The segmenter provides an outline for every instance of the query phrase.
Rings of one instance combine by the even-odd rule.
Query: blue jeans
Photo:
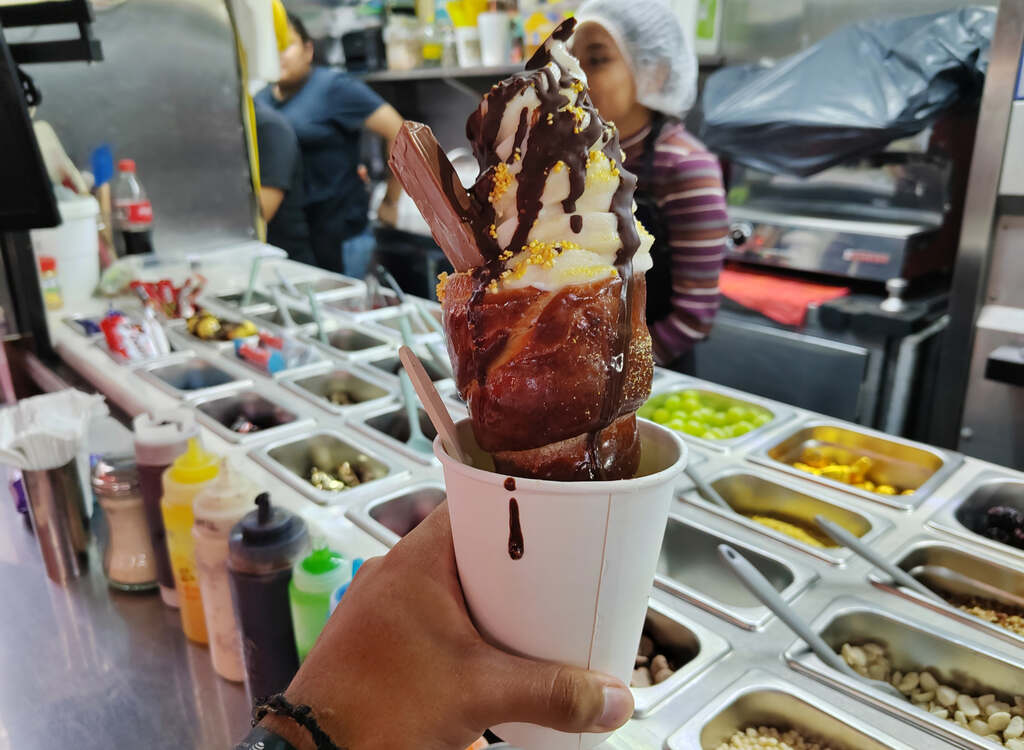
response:
[[[375,238],[371,229],[368,225],[362,232],[343,241],[342,246],[342,255],[343,271],[345,275],[360,279],[364,277],[376,246]]]

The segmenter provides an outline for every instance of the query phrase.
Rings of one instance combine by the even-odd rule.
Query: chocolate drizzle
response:
[[[618,171],[619,182],[608,210],[615,215],[621,246],[614,259],[619,281],[610,285],[619,298],[614,338],[609,345],[607,371],[598,427],[588,436],[588,477],[603,480],[607,472],[597,434],[620,416],[631,339],[634,286],[632,259],[640,244],[632,208],[636,177],[624,168],[616,129],[602,120],[585,89],[579,92],[574,110],[562,92],[580,84],[556,59],[551,50],[553,41],[566,42],[572,35],[576,21],[570,18],[558,26],[543,46],[529,59],[525,71],[496,84],[467,122],[467,134],[482,171],[472,191],[475,215],[466,217],[475,227],[485,264],[473,270],[474,289],[468,303],[467,322],[473,341],[473,369],[479,384],[478,397],[486,397],[485,382],[489,366],[504,347],[507,335],[483,339],[479,307],[492,281],[505,271],[504,247],[517,254],[525,245],[542,207],[541,200],[549,173],[554,169],[567,169],[570,190],[562,205],[574,234],[583,231],[583,217],[575,213],[577,202],[585,190],[587,169],[592,148],[601,151]],[[540,103],[531,116],[527,107],[522,107],[507,164],[512,165],[521,160],[516,176],[516,229],[503,248],[497,240],[496,213],[489,200],[501,158],[497,153],[499,133],[508,104],[527,87],[532,87]]]
[[[524,542],[520,520],[518,504],[516,498],[510,498],[509,503],[509,528],[508,551],[510,558],[514,560],[521,559],[524,553]]]
[[[516,483],[515,478],[511,477],[507,477],[504,482],[504,488],[508,491],[516,491]]]

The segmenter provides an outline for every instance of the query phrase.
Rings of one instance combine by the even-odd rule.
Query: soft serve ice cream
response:
[[[618,479],[632,477],[638,466],[640,448],[634,412],[648,396],[653,368],[650,339],[645,323],[645,272],[650,266],[650,238],[632,215],[636,178],[625,169],[615,126],[602,120],[589,98],[584,72],[565,47],[575,22],[563,22],[526,66],[527,70],[492,87],[466,127],[482,172],[467,196],[441,163],[432,195],[414,175],[403,173],[403,158],[391,157],[397,175],[416,199],[416,189],[433,200],[417,202],[458,271],[438,284],[457,386],[468,404],[478,444],[494,455],[497,471],[520,476],[562,480]]]

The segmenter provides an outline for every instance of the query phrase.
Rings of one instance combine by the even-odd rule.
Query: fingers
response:
[[[611,676],[578,668],[527,659],[507,654],[497,649],[491,649],[491,655],[484,658],[485,664],[480,673],[482,682],[473,699],[482,715],[472,717],[486,726],[512,721],[528,722],[567,732],[604,732],[614,730],[626,722],[633,713],[633,698],[629,688]]]

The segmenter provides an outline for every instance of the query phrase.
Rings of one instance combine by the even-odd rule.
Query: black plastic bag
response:
[[[807,176],[853,158],[877,152],[891,141],[917,133],[958,100],[978,97],[982,88],[996,16],[993,8],[969,7],[958,10],[900,19],[856,23],[838,30],[810,48],[768,66],[752,65],[724,68],[708,77],[703,93],[702,118],[698,133],[710,150],[744,165],[768,172]]]

